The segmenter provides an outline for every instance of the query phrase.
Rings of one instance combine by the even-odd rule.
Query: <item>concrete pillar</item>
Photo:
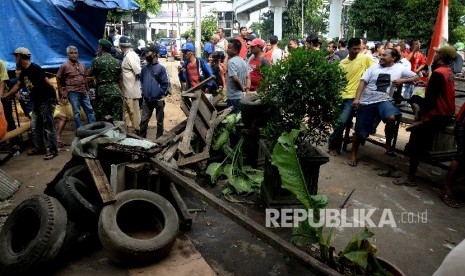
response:
[[[268,0],[269,9],[274,12],[274,34],[279,38],[277,39],[282,39],[282,14],[285,9],[287,4],[287,0]]]
[[[150,20],[147,17],[146,26],[146,39],[144,40],[148,41],[152,41],[152,37],[151,34],[152,32]]]
[[[342,5],[342,0],[331,0],[330,3],[329,27],[329,32],[328,34],[329,38],[339,37],[340,35],[341,26],[342,10],[343,6]]]
[[[236,14],[236,18],[240,25],[240,27],[246,26],[246,25],[250,19],[250,14],[245,12],[241,12],[241,13]]]

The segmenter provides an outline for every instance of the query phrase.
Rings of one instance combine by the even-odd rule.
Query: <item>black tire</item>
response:
[[[101,121],[97,122],[96,122],[85,125],[78,128],[76,132],[76,136],[79,138],[84,138],[97,134],[99,134],[105,131],[114,127],[114,125],[110,123]]]
[[[55,194],[57,198],[67,211],[68,212],[68,216],[77,222],[89,226],[96,225],[100,212],[102,204],[103,205],[96,190],[83,183],[82,181],[72,176],[66,176],[55,185]]]
[[[129,265],[138,265],[151,263],[162,258],[168,254],[175,242],[179,227],[178,217],[176,211],[169,201],[159,195],[149,191],[143,190],[127,190],[116,195],[116,201],[113,205],[105,206],[101,213],[98,228],[99,236],[103,247],[116,261]],[[133,236],[150,233],[150,237],[142,238]]]
[[[96,192],[97,192],[94,181],[88,168],[87,165],[79,165],[72,167],[65,171],[63,175],[63,179],[64,178],[68,176],[71,176],[76,178],[83,182],[85,185]]]
[[[67,223],[67,215],[65,210],[61,204],[54,198],[44,195],[36,195],[24,201],[15,208],[6,221],[0,234],[0,271],[4,274],[10,275],[27,274],[31,274],[39,275],[38,271],[42,271],[49,268],[52,261],[56,258],[65,238]]]

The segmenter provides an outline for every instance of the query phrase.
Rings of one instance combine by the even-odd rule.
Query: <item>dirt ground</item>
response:
[[[435,271],[451,248],[460,242],[465,235],[464,208],[452,209],[444,205],[437,196],[439,187],[444,183],[446,170],[422,164],[419,171],[420,180],[418,187],[399,187],[392,184],[393,178],[380,177],[377,173],[390,168],[400,170],[405,177],[409,159],[401,155],[393,158],[383,155],[384,149],[368,143],[360,148],[360,161],[358,167],[351,167],[346,164],[349,157],[348,153],[330,158],[330,162],[321,167],[319,182],[319,193],[328,195],[330,208],[337,208],[354,188],[355,190],[347,205],[348,213],[356,208],[377,209],[372,219],[377,222],[381,215],[381,211],[388,208],[393,212],[397,226],[393,227],[388,226],[370,229],[375,233],[373,243],[377,246],[379,255],[395,264],[408,275],[430,275]],[[119,267],[110,262],[105,252],[100,250],[90,255],[71,262],[60,269],[56,275],[176,275],[306,275],[310,274],[305,268],[275,250],[208,206],[205,212],[194,213],[193,230],[180,234],[176,246],[167,262],[156,264],[150,267],[131,269]],[[42,193],[45,187],[71,157],[70,146],[65,146],[56,158],[50,161],[44,161],[41,156],[28,157],[25,150],[2,165],[0,169],[21,182],[20,188],[13,197],[5,202],[0,202],[0,229],[6,218],[6,214],[22,201],[32,195]],[[175,88],[174,96],[168,97],[165,112],[165,127],[167,131],[186,118],[179,108],[179,94]],[[335,236],[333,242],[337,251],[342,250],[352,236],[359,228],[340,228],[334,229]],[[256,206],[254,211],[250,211],[249,207],[239,204],[230,204],[262,223],[265,218],[255,210],[263,210],[264,206]],[[178,62],[163,62],[167,67],[172,81],[176,87]],[[416,218],[427,212],[427,222],[409,222],[403,220],[403,214],[411,213]],[[203,208],[202,201],[183,193],[189,208]],[[74,137],[74,131],[70,120],[64,133],[63,140],[69,145]],[[400,128],[398,148],[402,148],[408,138],[408,133]],[[153,117],[150,123],[148,138],[154,140],[156,123]],[[216,188],[206,187],[214,193],[220,194]],[[188,264],[186,269],[182,270],[183,264]],[[382,125],[377,131],[382,134]]]

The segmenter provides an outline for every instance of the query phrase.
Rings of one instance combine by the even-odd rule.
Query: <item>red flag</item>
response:
[[[444,43],[448,41],[448,4],[449,0],[441,0],[441,1],[433,33],[431,40],[430,47],[428,53],[426,62],[429,67],[432,62],[435,52],[432,47],[441,47]]]

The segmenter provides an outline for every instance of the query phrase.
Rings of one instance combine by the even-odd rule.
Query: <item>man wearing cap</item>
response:
[[[431,146],[433,142],[434,136],[437,132],[445,128],[455,114],[455,85],[452,71],[449,65],[452,60],[456,58],[456,51],[454,47],[450,46],[444,46],[440,48],[433,48],[436,52],[431,66],[433,71],[429,79],[425,89],[425,98],[423,99],[416,95],[412,96],[410,103],[419,105],[419,118],[413,124],[406,128],[407,131],[411,131],[410,139],[405,148],[406,153],[410,156],[408,177],[403,180],[395,180],[394,184],[399,185],[416,186],[415,176],[423,150]]]
[[[141,98],[141,93],[139,77],[141,72],[140,59],[138,55],[133,51],[132,46],[128,37],[124,36],[120,38],[119,44],[124,56],[121,66],[122,68],[122,92],[124,99],[123,103],[125,119],[126,122],[130,121],[135,130],[134,130],[138,135],[141,118],[139,103],[139,99]]]
[[[146,51],[146,57],[147,64],[142,69],[141,73],[142,95],[143,99],[142,112],[142,119],[141,119],[139,136],[146,138],[148,125],[154,109],[156,110],[157,127],[156,138],[163,136],[164,126],[163,122],[164,118],[164,108],[165,104],[164,97],[168,94],[170,83],[168,75],[165,67],[159,63],[157,58],[158,50],[157,46],[151,45]]]
[[[88,93],[88,87],[86,79],[87,75],[87,71],[84,65],[78,61],[78,49],[74,46],[69,46],[65,49],[69,60],[62,64],[56,75],[58,89],[63,98],[68,98],[72,108],[75,128],[78,129],[81,125],[80,113],[81,107],[84,109],[89,124],[95,122],[95,117]]]
[[[98,120],[102,120],[104,115],[111,115],[114,120],[122,120],[123,108],[123,102],[120,88],[121,86],[121,80],[122,70],[119,61],[111,56],[110,52],[112,45],[108,40],[100,39],[98,43],[99,44],[98,51],[98,57],[94,59],[89,69],[89,76],[95,76],[96,82],[96,105],[94,108],[97,121]]]
[[[30,94],[31,101],[33,105],[31,125],[33,139],[34,149],[27,154],[29,155],[38,155],[45,154],[44,159],[49,161],[58,155],[58,150],[55,123],[53,115],[56,104],[56,95],[54,87],[46,76],[44,70],[38,65],[31,61],[31,52],[26,48],[21,47],[16,49],[14,53],[16,63],[21,65],[22,70],[18,81],[8,93],[4,95],[6,99],[18,92],[24,83]],[[47,134],[49,152],[47,154],[44,138],[44,130]]]
[[[210,67],[204,59],[198,58],[194,56],[195,49],[193,43],[187,42],[189,43],[185,43],[182,49],[182,52],[184,56],[184,61],[178,75],[180,81],[183,88],[187,90],[200,84],[204,80],[212,76],[212,72]],[[209,83],[203,87],[208,91],[213,86],[213,82],[209,82]]]
[[[250,91],[256,91],[263,77],[262,73],[260,71],[261,66],[269,66],[268,60],[264,57],[263,50],[265,43],[262,39],[256,37],[250,44],[252,55],[248,61],[249,71],[249,79],[248,87],[250,87]]]

